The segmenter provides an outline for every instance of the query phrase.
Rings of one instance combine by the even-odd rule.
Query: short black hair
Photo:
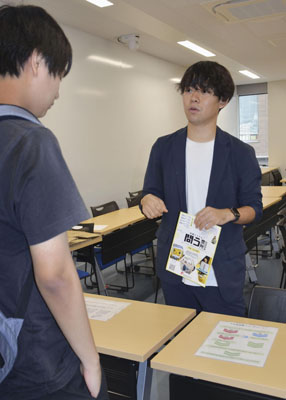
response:
[[[5,5],[0,8],[0,75],[4,77],[7,75],[19,77],[22,69],[34,50],[43,56],[49,72],[52,76],[66,76],[71,68],[72,60],[72,49],[70,44],[62,29],[58,24],[43,8],[35,6],[15,6]]]
[[[185,72],[183,77],[181,81],[178,85],[178,89],[182,95],[189,87],[195,88],[199,88],[204,91],[212,90],[219,99],[223,101],[228,101],[232,98],[234,91],[235,86],[232,78],[230,73],[225,67],[221,65],[216,62],[210,61],[201,61],[194,64],[188,68]]]

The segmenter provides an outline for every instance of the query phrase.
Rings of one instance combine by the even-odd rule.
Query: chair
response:
[[[94,217],[108,213],[119,209],[118,205],[115,200],[98,206],[90,206],[91,210],[93,217]]]
[[[245,227],[244,232],[244,239],[249,253],[255,246],[256,248],[255,252],[256,256],[256,262],[258,262],[258,255],[260,254],[263,256],[267,255],[272,256],[273,246],[271,229],[276,226],[279,219],[280,218],[278,214],[281,209],[285,206],[285,199],[281,198],[283,199],[279,202],[278,202],[264,210],[262,218],[259,222],[250,224]],[[258,250],[258,244],[266,245],[267,243],[269,246],[269,250]],[[269,232],[268,236],[265,232]]]
[[[126,254],[128,253],[128,249],[126,245],[128,241],[128,233],[127,228],[120,229],[109,234],[103,236],[102,245],[94,248],[94,252],[95,258],[99,268],[101,271],[113,265],[115,265],[118,272],[117,265],[118,262],[123,261],[124,263],[125,284],[121,285],[114,283],[104,283],[106,289],[115,290],[127,291],[135,286],[133,266],[128,267],[126,261]],[[129,283],[128,274],[129,270],[131,273],[131,284]],[[103,276],[101,276],[101,280],[104,281]]]
[[[80,262],[84,263],[85,268],[84,272],[81,268],[76,268],[80,279],[84,279],[85,286],[89,289],[97,288],[99,294],[98,280],[95,265],[94,253],[93,246],[89,246],[84,248],[77,250],[73,252],[73,257],[76,262]],[[92,233],[94,225],[93,223],[80,224],[82,227],[82,231],[88,232]],[[89,273],[87,264],[90,264],[91,268]],[[91,284],[88,285],[87,278],[89,278]],[[94,276],[95,282],[93,279]]]
[[[133,255],[145,248],[144,246],[152,246],[152,241],[155,237],[155,233],[157,229],[157,225],[155,221],[151,220],[145,220],[141,221],[103,236],[102,245],[99,249],[95,248],[95,257],[100,269],[102,270],[120,261],[124,261],[124,271],[116,271],[125,273],[125,285],[113,284],[106,284],[107,289],[127,291],[135,286],[134,276],[134,272]],[[129,266],[127,266],[126,259],[126,254],[131,254],[131,262]],[[152,250],[152,257],[153,265],[155,265],[154,254]],[[129,272],[131,275],[131,284],[129,281],[128,276]]]
[[[138,197],[126,197],[126,201],[127,201],[128,208],[136,206],[140,204],[141,199],[141,195],[136,196]]]
[[[284,289],[269,287],[255,285],[252,290],[248,310],[248,317],[251,318],[284,323],[286,322],[286,290]]]
[[[90,273],[86,271],[80,270],[82,269],[77,268],[77,272],[79,277],[79,279],[87,279],[85,278],[90,277]]]
[[[129,192],[129,196],[130,198],[140,196],[142,196],[142,192],[144,191],[141,190],[140,190],[133,192]]]
[[[276,186],[282,186],[282,183],[280,182],[282,178],[282,176],[279,170],[278,169],[274,169],[276,170],[271,171],[273,178],[273,185]]]
[[[271,184],[270,180],[271,176],[270,173],[266,173],[268,174],[262,174],[261,182],[261,186],[270,186],[270,182]]]
[[[133,231],[134,239],[133,237],[134,242],[133,247],[136,246],[131,252],[130,250],[131,262],[134,267],[135,271],[139,269],[139,265],[134,265],[133,256],[137,254],[141,254],[145,256],[145,258],[149,258],[148,253],[147,255],[146,250],[150,250],[150,256],[152,263],[152,267],[153,271],[152,271],[151,275],[155,275],[155,255],[154,250],[153,241],[156,237],[156,232],[158,228],[156,221],[152,220],[145,219],[145,220],[138,222],[133,225]],[[145,267],[147,266],[142,266]],[[146,267],[149,268],[151,267]]]
[[[283,256],[281,257],[282,263],[282,273],[280,283],[280,288],[286,288],[286,282],[285,278],[286,274],[286,209],[283,209],[277,213],[280,217],[280,220],[277,222],[277,226],[281,234],[282,238],[281,255]]]

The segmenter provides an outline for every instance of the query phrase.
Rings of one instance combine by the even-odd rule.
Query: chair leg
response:
[[[280,288],[282,288],[282,284],[284,289],[285,289],[286,285],[286,279],[285,282],[284,279],[286,270],[286,262],[282,260],[282,269],[283,267],[281,278],[280,284]],[[284,286],[283,284],[283,280],[284,282]]]
[[[156,276],[156,284],[155,297],[154,302],[156,305],[158,297],[158,293],[160,286],[160,278],[159,280],[158,276]]]
[[[155,256],[154,247],[152,243],[151,251],[151,255],[153,266],[153,275],[157,274],[156,273],[155,266],[156,265]]]

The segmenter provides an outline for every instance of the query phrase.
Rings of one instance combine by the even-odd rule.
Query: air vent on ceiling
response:
[[[276,16],[282,15],[286,15],[286,0],[217,0],[213,1],[209,1],[201,4],[210,12],[217,17],[229,23],[236,22],[240,22],[253,19],[263,19]]]

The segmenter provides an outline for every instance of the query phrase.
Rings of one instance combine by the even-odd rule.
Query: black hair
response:
[[[62,29],[58,24],[43,8],[35,6],[15,6],[5,5],[0,8],[0,75],[4,77],[7,75],[19,77],[22,69],[34,50],[44,57],[49,73],[54,76],[66,76],[71,68],[72,60],[72,49],[70,44]]]
[[[234,91],[234,83],[232,78],[229,72],[225,67],[221,65],[216,62],[208,61],[201,61],[194,64],[188,68],[185,72],[183,77],[181,81],[178,85],[178,89],[182,95],[190,87],[197,89],[200,89],[205,92],[212,90],[215,96],[219,97],[219,100],[226,101],[231,99],[233,95]]]

